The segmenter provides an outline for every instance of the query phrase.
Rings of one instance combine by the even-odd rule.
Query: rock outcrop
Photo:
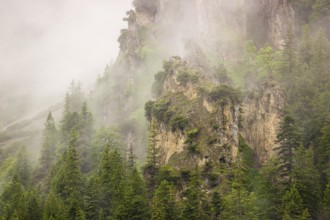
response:
[[[238,152],[239,136],[239,128],[240,102],[239,93],[234,89],[226,85],[220,86],[213,84],[205,78],[203,74],[188,66],[186,62],[177,57],[174,57],[164,65],[165,70],[161,72],[163,81],[160,85],[162,91],[160,96],[155,101],[147,103],[146,108],[148,117],[152,126],[160,158],[162,164],[169,164],[178,168],[191,168],[197,165],[202,165],[206,162],[209,161],[215,164],[224,163],[230,164],[235,159]]]
[[[283,93],[277,84],[270,81],[265,83],[260,91],[255,91],[245,97],[242,104],[242,125],[241,134],[248,145],[252,148],[255,153],[259,163],[262,164],[274,153],[273,149],[277,146],[276,141],[276,135],[278,131],[279,125],[283,116],[283,111],[285,107],[285,98]]]
[[[261,163],[270,155],[274,146],[275,135],[280,116],[280,112],[275,108],[284,106],[281,96],[274,90],[264,88],[260,93],[260,100],[245,98],[243,104],[244,114],[240,115],[240,102],[235,101],[234,78],[230,78],[226,72],[225,63],[239,64],[242,58],[243,48],[243,41],[252,40],[260,47],[267,43],[281,49],[288,29],[294,22],[294,12],[288,0],[153,0],[133,0],[135,9],[127,13],[128,28],[123,30],[119,38],[120,52],[117,60],[108,77],[108,85],[104,89],[111,95],[106,95],[99,104],[103,117],[108,119],[109,123],[127,128],[127,124],[138,124],[136,129],[131,129],[132,137],[138,142],[137,147],[141,153],[145,138],[139,131],[145,124],[142,113],[143,104],[150,98],[148,90],[151,86],[154,73],[158,70],[163,60],[170,56],[179,55],[186,58],[187,62],[179,59],[172,58],[171,63],[175,66],[165,70],[168,74],[160,77],[162,81],[161,86],[156,93],[161,96],[153,103],[156,105],[165,100],[167,104],[166,117],[167,121],[162,118],[152,117],[152,121],[156,126],[163,163],[199,164],[209,160],[219,163],[219,159],[228,163],[235,158],[238,150],[240,132],[248,144],[253,148]],[[260,90],[253,79],[247,84],[253,89]],[[187,124],[187,128],[173,129],[172,125],[181,127],[180,123]],[[239,129],[239,116],[243,118],[243,129]],[[210,99],[210,94],[216,95],[218,91],[221,95],[215,99]],[[191,131],[196,131],[196,137],[188,138]],[[271,98],[270,103],[266,103],[269,93]],[[250,127],[252,132],[248,133]],[[179,115],[175,115],[176,110]]]

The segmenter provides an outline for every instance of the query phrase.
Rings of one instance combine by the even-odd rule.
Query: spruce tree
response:
[[[212,220],[219,220],[221,216],[222,208],[222,202],[221,200],[220,193],[216,191],[212,193],[211,204],[211,216]]]
[[[293,184],[284,196],[282,200],[282,204],[283,220],[309,220],[311,219],[309,214],[307,210],[305,209],[303,205],[303,201],[300,196],[298,191],[295,186]]]
[[[119,220],[124,220],[128,219],[141,220],[149,219],[149,209],[145,184],[141,176],[138,172],[136,168],[133,168],[128,175],[124,196],[121,203],[117,209],[116,212],[115,218]]]
[[[54,120],[51,112],[49,112],[49,113],[46,120],[44,129],[43,133],[43,137],[41,149],[40,164],[37,175],[38,180],[40,180],[46,177],[50,171],[51,168],[55,162],[56,156],[56,152],[58,140],[58,135]]]
[[[100,183],[101,194],[102,196],[101,203],[101,207],[106,217],[107,216],[113,215],[123,197],[124,183],[125,175],[124,166],[124,162],[121,156],[116,149],[111,152],[110,146],[106,145],[102,153],[99,168],[98,176]]]
[[[73,198],[81,203],[82,199],[82,195],[84,184],[84,177],[80,171],[79,160],[79,156],[77,150],[77,143],[78,137],[77,132],[73,131],[70,134],[70,140],[69,144],[66,149],[63,153],[61,161],[59,161],[60,165],[59,169],[53,181],[53,188],[60,196],[64,201],[67,205],[69,199],[73,199]]]
[[[41,202],[37,192],[33,189],[29,191],[26,196],[27,199],[26,204],[26,213],[24,217],[24,220],[42,220],[42,211]]]
[[[52,190],[47,196],[46,200],[44,204],[43,211],[43,220],[47,220],[51,219],[56,220],[60,220],[64,219],[65,209],[64,203],[62,199],[55,194]]]
[[[185,198],[183,202],[182,219],[185,220],[191,219],[192,220],[205,219],[206,217],[202,207],[203,193],[201,189],[201,183],[199,171],[197,167],[196,167],[194,171],[190,176],[188,186],[184,193]]]
[[[329,182],[326,186],[326,188],[323,195],[323,199],[322,199],[320,215],[319,214],[320,219],[330,219],[330,180]]]
[[[254,219],[256,214],[256,209],[254,205],[255,199],[255,194],[249,191],[247,185],[246,180],[245,182],[246,168],[239,157],[233,167],[232,174],[233,176],[230,183],[230,192],[224,196],[224,200],[223,204],[224,208],[221,216],[224,219]]]
[[[175,199],[175,195],[173,187],[165,180],[161,182],[161,183],[156,190],[152,201],[151,210],[151,219],[154,220],[174,220],[179,219],[177,208],[177,204]]]
[[[86,173],[91,170],[92,166],[91,162],[92,158],[90,151],[91,147],[92,138],[93,130],[93,118],[92,114],[88,110],[87,105],[88,104],[84,103],[83,104],[80,115],[79,134],[79,149],[81,161],[81,169],[83,173]]]
[[[30,162],[28,158],[29,158],[27,151],[26,146],[23,146],[19,152],[17,157],[16,168],[16,173],[22,185],[25,189],[28,189],[31,183],[31,167]]]
[[[143,169],[143,174],[148,186],[149,195],[152,195],[155,189],[156,185],[156,177],[160,167],[159,155],[159,151],[157,148],[157,142],[154,123],[151,123],[149,131],[148,143],[147,152],[147,159],[146,164]]]
[[[288,115],[284,117],[284,118],[280,125],[280,127],[277,136],[277,140],[276,142],[279,146],[273,150],[277,151],[276,152],[278,156],[280,162],[278,171],[282,178],[282,183],[286,185],[290,183],[291,183],[291,174],[293,166],[293,157],[295,150],[299,147],[301,143],[300,140],[300,136],[294,120],[291,116]]]
[[[97,219],[101,211],[102,210],[102,215],[103,213],[103,209],[101,209],[100,210],[101,204],[102,194],[101,185],[98,176],[94,177],[90,179],[86,188],[84,200],[84,208],[87,220],[88,219]]]
[[[330,165],[330,118],[328,118],[325,123],[321,131],[322,133],[316,152],[317,164],[318,168],[321,173],[321,183],[324,189],[324,187],[328,178],[330,178],[330,176],[327,175],[330,168],[329,163]]]
[[[306,150],[302,147],[299,147],[296,152],[294,159],[294,165],[292,173],[293,181],[298,192],[301,197],[304,207],[307,208],[309,213],[315,218],[317,215],[319,208],[319,203],[321,199],[321,193],[320,176],[318,171],[314,165],[314,157],[313,150],[310,148]]]
[[[24,189],[19,178],[17,174],[13,174],[12,181],[7,185],[3,191],[3,192],[0,197],[1,205],[0,210],[1,216],[5,217],[6,219],[17,218],[21,218],[23,219],[25,212],[26,209],[25,204],[25,200]]]

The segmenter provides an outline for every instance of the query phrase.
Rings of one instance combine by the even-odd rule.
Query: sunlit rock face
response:
[[[281,89],[276,82],[268,81],[262,85],[260,89],[257,89],[244,95],[242,102],[235,100],[232,94],[224,92],[226,90],[220,90],[219,95],[216,100],[212,100],[214,88],[230,88],[230,86],[215,84],[207,79],[203,73],[199,72],[192,72],[196,69],[190,69],[186,62],[175,56],[169,63],[171,66],[168,71],[162,85],[162,93],[152,104],[152,108],[149,119],[155,139],[156,146],[159,150],[160,159],[162,164],[169,164],[178,168],[191,168],[197,165],[202,165],[207,161],[214,163],[225,163],[229,164],[236,159],[239,148],[240,136],[251,148],[254,153],[257,165],[263,164],[272,156],[276,147],[276,136],[285,106],[285,98]],[[196,74],[197,78],[191,77],[187,82],[183,83],[181,77],[183,73],[188,71],[191,74]],[[183,123],[179,128],[175,127],[178,121]]]
[[[276,135],[278,131],[280,122],[281,122],[283,115],[283,111],[285,107],[285,98],[283,92],[275,82],[268,82],[263,85],[261,90],[253,92],[245,97],[242,104],[242,124],[241,135],[248,144],[254,151],[258,160],[259,164],[262,164],[274,154],[274,150],[277,146],[276,141]]]
[[[231,92],[235,91],[228,87],[219,87],[207,79],[204,74],[191,67],[179,57],[173,57],[167,64],[168,68],[163,73],[165,77],[161,86],[162,94],[152,103],[152,107],[149,110],[149,120],[151,129],[156,145],[159,150],[161,164],[169,164],[177,168],[185,168],[190,169],[197,165],[199,166],[204,165],[207,161],[216,164],[224,163],[229,164],[235,160],[238,152],[239,138],[239,127],[240,105],[236,97],[228,95],[220,91],[227,89]],[[212,91],[218,91],[219,95],[219,100],[213,97],[218,94]]]

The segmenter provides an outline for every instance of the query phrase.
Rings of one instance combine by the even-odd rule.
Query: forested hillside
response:
[[[149,219],[158,220],[280,219],[285,220],[330,219],[330,0],[241,1],[173,0],[133,0],[134,10],[127,11],[128,28],[121,31],[119,38],[120,52],[116,62],[106,67],[90,94],[85,93],[80,83],[72,82],[63,100],[61,113],[56,106],[43,120],[41,143],[31,140],[25,142],[17,139],[17,133],[29,136],[29,131],[10,129],[0,132],[0,162],[0,220],[131,220]],[[40,148],[37,161],[33,160],[36,154],[34,144]]]

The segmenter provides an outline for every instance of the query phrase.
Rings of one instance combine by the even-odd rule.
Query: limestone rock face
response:
[[[242,127],[241,134],[242,136],[248,144],[254,151],[258,159],[260,164],[264,163],[274,152],[273,149],[277,146],[276,141],[276,135],[282,118],[283,112],[285,105],[285,98],[281,90],[275,82],[269,82],[264,84],[261,90],[244,98],[242,105]]]
[[[246,29],[248,38],[255,40],[260,43],[267,42],[272,45],[276,48],[282,48],[286,36],[289,29],[294,27],[294,11],[290,3],[286,0],[245,0],[245,4],[247,23],[247,27]]]
[[[178,168],[192,168],[196,165],[202,165],[207,161],[217,164],[222,163],[230,164],[236,157],[238,152],[239,138],[239,126],[240,106],[239,101],[224,92],[218,86],[207,80],[202,74],[191,69],[186,62],[177,57],[171,59],[167,65],[171,65],[163,82],[162,89],[162,93],[152,104],[152,108],[150,111],[150,122],[152,125],[157,147],[162,164],[169,164]],[[218,99],[211,98],[219,93]],[[215,92],[217,88],[221,91],[217,93]],[[185,81],[181,78],[185,75]],[[231,91],[229,87],[225,87]]]

